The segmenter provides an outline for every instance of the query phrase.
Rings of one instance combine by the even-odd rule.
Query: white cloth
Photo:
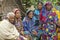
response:
[[[10,40],[15,39],[19,37],[19,34],[17,30],[13,24],[11,24],[8,20],[4,20],[0,22],[0,40],[10,39],[12,39]]]

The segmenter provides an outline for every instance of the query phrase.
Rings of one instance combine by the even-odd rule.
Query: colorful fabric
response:
[[[34,19],[33,18],[29,20],[28,16],[27,18],[26,16],[23,20],[24,31],[27,31],[32,32],[32,31],[34,28]]]
[[[44,13],[41,12],[40,15],[40,21],[46,23],[46,22],[50,22],[52,20],[55,22],[57,22],[58,19],[56,13],[51,11],[46,11],[46,9]]]
[[[51,2],[46,2],[45,6],[49,5],[53,5],[52,4]]]
[[[17,27],[21,27],[21,24],[20,19],[16,19],[15,22],[15,26]]]
[[[35,20],[39,20],[39,18],[40,10],[38,9],[37,8],[34,12],[34,16]]]
[[[44,37],[45,34],[48,40],[53,40],[53,37],[56,36],[57,32],[56,34],[56,29],[55,24],[44,24],[44,29],[45,29],[43,34],[41,35],[43,35],[42,38],[45,39],[45,35]],[[56,39],[57,39],[57,38],[56,37]]]
[[[15,19],[15,20],[14,24],[18,31],[20,32],[21,28],[23,28],[23,25],[21,19]]]
[[[59,10],[58,10],[55,8],[52,9],[53,12],[56,12],[57,15],[59,20],[60,20],[60,13]],[[59,22],[60,22],[60,21]]]
[[[45,10],[42,12],[41,10],[39,17],[40,15],[40,21],[42,25],[44,30],[43,31],[42,36],[42,40],[53,40],[53,36],[56,36],[56,27],[55,29],[56,25],[54,24],[50,24],[50,22],[56,23],[58,20],[58,18],[55,12],[52,12],[52,10],[48,11],[47,11],[45,7]],[[50,5],[48,2],[46,5]]]

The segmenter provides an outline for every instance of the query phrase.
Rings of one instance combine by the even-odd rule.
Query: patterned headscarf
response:
[[[46,2],[45,6],[50,5],[53,7],[51,2]]]

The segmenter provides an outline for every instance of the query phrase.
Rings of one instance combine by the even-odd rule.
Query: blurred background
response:
[[[25,16],[26,10],[30,9],[34,10],[37,6],[37,2],[40,1],[44,3],[48,2],[46,1],[51,1],[54,7],[59,6],[60,6],[60,5],[57,5],[58,2],[60,2],[60,0],[0,0],[0,21],[3,15],[4,17],[8,12],[12,11],[13,8],[19,8],[21,10],[22,16],[22,17]],[[58,7],[57,9],[59,9]]]

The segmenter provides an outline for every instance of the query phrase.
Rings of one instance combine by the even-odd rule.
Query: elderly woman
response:
[[[15,15],[13,12],[9,12],[7,15],[7,19],[3,19],[5,20],[1,21],[0,26],[0,40],[16,40],[19,36],[19,34],[17,30],[13,24]]]

